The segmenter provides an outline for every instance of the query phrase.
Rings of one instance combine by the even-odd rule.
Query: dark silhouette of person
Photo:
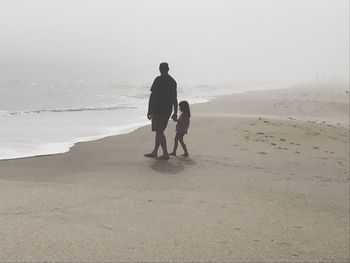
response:
[[[190,123],[190,119],[191,115],[189,104],[187,101],[182,101],[179,103],[179,107],[181,112],[180,116],[177,121],[176,129],[176,133],[174,141],[174,145],[173,150],[169,155],[176,156],[177,146],[178,148],[178,143],[179,141],[185,153],[180,156],[187,157],[189,156],[186,144],[185,145],[184,138],[185,134],[187,134]]]
[[[156,132],[154,150],[150,153],[144,154],[145,157],[151,157],[162,160],[168,160],[169,158],[166,142],[166,138],[164,132],[167,126],[170,117],[173,111],[172,119],[175,121],[177,120],[177,111],[178,107],[177,96],[177,84],[175,80],[168,74],[169,68],[168,63],[164,62],[160,64],[159,68],[161,75],[155,78],[151,88],[151,93],[149,99],[147,118],[152,120],[152,131]],[[158,156],[158,151],[160,145],[163,151],[163,155]]]

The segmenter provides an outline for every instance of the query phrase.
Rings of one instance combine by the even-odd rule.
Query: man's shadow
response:
[[[167,161],[161,160],[155,160],[151,163],[150,167],[155,171],[160,173],[169,174],[177,174],[181,172],[185,169],[185,165],[193,165],[197,162],[189,158],[175,157]]]

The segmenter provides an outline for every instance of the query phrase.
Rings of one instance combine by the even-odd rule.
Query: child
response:
[[[178,140],[180,143],[184,151],[184,155],[180,155],[186,157],[189,155],[187,149],[187,148],[183,140],[184,135],[187,133],[190,122],[190,118],[191,116],[190,112],[189,103],[186,101],[181,101],[179,104],[179,108],[181,112],[181,114],[178,120],[177,119],[176,131],[176,135],[174,141],[174,146],[173,151],[168,155],[171,155],[176,156],[176,152],[178,144]]]

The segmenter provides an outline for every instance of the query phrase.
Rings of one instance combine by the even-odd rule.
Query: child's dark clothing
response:
[[[188,128],[190,123],[190,117],[185,113],[181,113],[181,114],[177,122],[176,129],[176,131],[182,134],[186,134],[188,132]]]

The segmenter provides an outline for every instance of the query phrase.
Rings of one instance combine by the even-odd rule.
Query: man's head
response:
[[[160,64],[159,69],[161,74],[164,75],[162,74],[167,74],[169,70],[169,68],[168,63],[164,62]]]

